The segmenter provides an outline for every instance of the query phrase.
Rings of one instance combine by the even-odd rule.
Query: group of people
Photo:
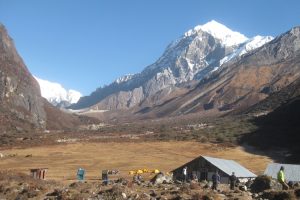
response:
[[[289,187],[287,183],[286,183],[284,171],[284,167],[282,165],[277,175],[277,179],[280,184],[281,184],[283,189],[285,190],[289,189]],[[212,176],[212,188],[213,190],[217,190],[218,186],[219,182],[220,184],[221,178],[219,174],[217,170]],[[236,189],[235,188],[235,186],[238,180],[233,171],[232,174],[229,178],[230,188],[232,190]],[[187,168],[188,167],[184,167],[183,170],[184,182],[186,182],[188,177]]]
[[[217,170],[212,176],[212,180],[213,184],[212,187],[213,190],[217,190],[218,186],[218,183],[219,185],[221,179],[219,174]],[[232,174],[229,178],[230,185],[230,189],[233,190],[235,189],[235,186],[237,181],[237,177],[236,177],[234,172],[232,172]]]
[[[221,179],[219,174],[217,170],[212,176],[212,183],[213,181],[212,189],[217,190],[218,186],[219,182],[220,184]],[[233,174],[229,177],[230,185],[230,189],[233,190],[235,189],[235,186],[238,179],[236,178],[238,177],[236,177],[234,172],[231,173]],[[183,173],[184,182],[186,182],[188,177],[187,168],[187,167],[186,165],[183,169],[182,173]]]

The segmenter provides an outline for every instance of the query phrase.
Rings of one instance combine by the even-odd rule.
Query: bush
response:
[[[271,177],[264,175],[260,176],[259,176],[256,178],[251,186],[252,193],[253,192],[257,192],[255,193],[261,192],[268,189],[271,189]]]
[[[204,136],[201,136],[199,140],[201,143],[207,143],[208,142],[208,138]]]
[[[218,137],[217,135],[216,141],[221,143],[226,141],[225,136],[219,135]]]
[[[264,194],[262,196],[263,199],[281,200],[289,200],[296,199],[293,194],[287,191],[267,191],[269,192],[264,192]]]

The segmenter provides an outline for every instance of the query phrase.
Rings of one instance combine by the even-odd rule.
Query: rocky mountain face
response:
[[[164,104],[156,106],[148,110],[148,114],[159,116],[163,116],[178,115],[197,112],[212,111],[216,112],[244,110],[258,103],[272,94],[283,90],[300,78],[300,27],[296,27],[277,37],[268,43],[242,56],[235,61],[229,62],[223,65],[216,71],[210,75],[202,79],[198,85],[190,90],[186,93]],[[277,108],[274,105],[271,110]]]
[[[232,62],[247,52],[259,47],[274,38],[258,36],[250,39],[239,33],[231,30],[215,21],[211,21],[204,25],[195,27],[187,32],[181,37],[169,45],[161,57],[153,64],[145,68],[141,73],[122,77],[109,85],[98,89],[89,96],[82,97],[77,104],[70,107],[74,109],[91,108],[97,110],[112,110],[127,109],[147,104],[148,105],[158,105],[169,99],[172,93],[191,81],[197,81],[201,80],[206,76],[217,70],[222,65],[228,62]]]
[[[16,119],[27,122],[38,128],[45,128],[46,124],[46,115],[45,111],[43,107],[44,105],[40,92],[39,84],[37,82],[31,75],[24,63],[22,59],[18,54],[15,48],[14,44],[12,40],[8,35],[6,30],[3,25],[0,25],[0,98],[1,120],[2,125],[8,123],[8,124],[17,122],[14,120]]]
[[[4,26],[0,24],[0,134],[11,132],[22,132],[31,131],[39,129],[41,130],[46,129],[70,129],[82,124],[87,124],[91,122],[96,123],[99,121],[85,117],[73,115],[71,114],[65,113],[54,107],[44,99],[41,95],[39,84],[26,67],[22,59],[17,52],[13,42],[9,36]]]

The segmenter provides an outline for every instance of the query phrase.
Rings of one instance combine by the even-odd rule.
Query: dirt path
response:
[[[170,171],[201,155],[213,156],[226,159],[231,159],[240,163],[249,169],[256,173],[262,173],[268,163],[273,161],[265,156],[251,154],[246,152],[241,148],[237,147],[233,148],[226,148],[213,144],[203,144],[195,142],[129,142],[117,143],[111,142],[109,143],[78,143],[52,146],[21,149],[14,149],[1,151],[6,157],[0,159],[0,166],[1,170],[13,170],[28,173],[30,168],[36,168],[45,167],[49,168],[47,175],[47,179],[65,180],[74,179],[78,168],[83,166],[87,171],[87,178],[92,179],[100,178],[101,170],[106,169],[116,169],[120,170],[122,176],[128,176],[128,171],[133,170],[146,168],[153,169],[158,169],[162,171]],[[15,158],[6,155],[16,154]],[[29,157],[25,156],[33,155]]]

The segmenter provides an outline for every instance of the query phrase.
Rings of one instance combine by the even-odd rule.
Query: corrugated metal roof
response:
[[[300,165],[286,164],[274,163],[270,163],[267,167],[264,173],[264,174],[272,177],[273,178],[277,179],[277,174],[279,171],[281,166],[283,166],[285,168],[284,171],[285,177],[287,181],[296,181],[296,182],[300,181]]]
[[[228,160],[216,158],[205,156],[201,156],[205,159],[212,164],[217,167],[224,172],[229,175],[231,175],[233,171],[237,177],[256,177],[256,175],[238,163],[232,160]]]

